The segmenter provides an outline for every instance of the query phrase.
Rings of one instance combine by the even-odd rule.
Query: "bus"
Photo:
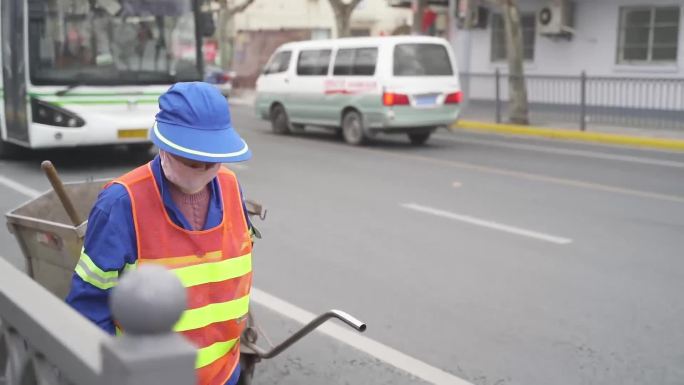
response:
[[[202,80],[203,69],[202,38],[213,34],[213,23],[205,0],[1,0],[0,7],[1,68],[0,91],[3,99],[0,105],[0,157],[10,157],[25,149],[34,149],[99,145],[124,144],[131,148],[150,149],[148,131],[158,110],[158,97],[175,82]]]

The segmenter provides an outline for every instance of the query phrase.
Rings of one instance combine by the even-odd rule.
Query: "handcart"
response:
[[[27,274],[49,291],[60,298],[65,298],[68,293],[74,269],[80,257],[87,226],[87,221],[83,219],[90,211],[99,193],[110,180],[94,180],[62,184],[52,164],[46,161],[42,166],[54,188],[25,203],[6,214],[8,230],[15,235],[25,260]],[[337,318],[353,328],[361,332],[365,331],[366,325],[343,311],[331,310],[317,317],[280,344],[268,350],[262,348],[257,345],[260,333],[252,313],[248,314],[247,325],[241,338],[241,368],[240,385],[249,385],[252,381],[256,365],[260,360],[274,357],[331,318]],[[266,209],[260,204],[250,200],[245,200],[249,216],[265,219]]]

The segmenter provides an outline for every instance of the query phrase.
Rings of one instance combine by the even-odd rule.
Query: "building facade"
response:
[[[329,38],[337,36],[334,15],[328,0],[256,0],[246,11],[235,16],[235,27],[237,31],[273,30],[288,29],[301,29],[310,30],[312,38]],[[351,21],[352,35],[365,36],[390,35],[397,27],[411,23],[410,10],[390,7],[385,0],[362,0],[352,14]]]
[[[243,12],[235,16],[232,29],[234,51],[232,66],[237,74],[238,87],[249,87],[253,85],[259,73],[274,50],[283,43],[300,40],[334,38],[338,36],[333,10],[328,0],[257,0]],[[350,24],[352,36],[378,36],[410,33],[412,21],[411,8],[391,6],[387,0],[362,0],[351,14]],[[430,20],[429,34],[440,36],[447,36],[447,23],[446,6],[429,6]],[[243,0],[232,0],[236,4]]]
[[[684,0],[519,0],[522,26],[525,80],[530,118],[533,123],[543,125],[586,128],[609,126],[684,129],[684,39],[683,20]],[[476,29],[457,29],[454,44],[459,60],[463,90],[470,104],[467,111],[474,118],[507,121],[509,91],[507,55],[503,20],[497,8],[482,8],[487,17]],[[561,20],[560,26],[548,20]],[[471,4],[477,6],[477,0],[471,0]]]
[[[542,36],[539,32],[538,12],[545,7],[560,1],[538,0],[519,0],[525,44],[525,72],[532,75],[558,75],[579,74],[584,71],[591,76],[642,77],[667,77],[684,78],[684,52],[682,45],[684,34],[682,15],[684,0],[576,0],[570,2],[572,20],[570,38]],[[495,9],[491,9],[485,28],[476,28],[468,31],[458,30],[456,45],[460,59],[461,69],[475,73],[493,73],[496,69],[507,70],[502,19]]]

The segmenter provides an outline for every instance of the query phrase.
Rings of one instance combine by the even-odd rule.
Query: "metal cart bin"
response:
[[[72,224],[56,193],[51,190],[27,202],[6,214],[7,224],[10,232],[14,234],[19,244],[25,260],[27,274],[49,291],[61,298],[65,298],[68,293],[73,272],[80,256],[87,224],[86,220],[77,227]],[[84,217],[89,213],[99,193],[107,182],[103,180],[63,184],[66,190],[79,214]]]

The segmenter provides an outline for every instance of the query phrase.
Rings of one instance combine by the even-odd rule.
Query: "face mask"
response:
[[[220,167],[220,163],[212,164],[210,168],[201,167],[195,168],[188,166],[175,158],[165,151],[159,150],[160,156],[161,164],[165,177],[185,194],[193,194],[202,190],[218,173]]]

